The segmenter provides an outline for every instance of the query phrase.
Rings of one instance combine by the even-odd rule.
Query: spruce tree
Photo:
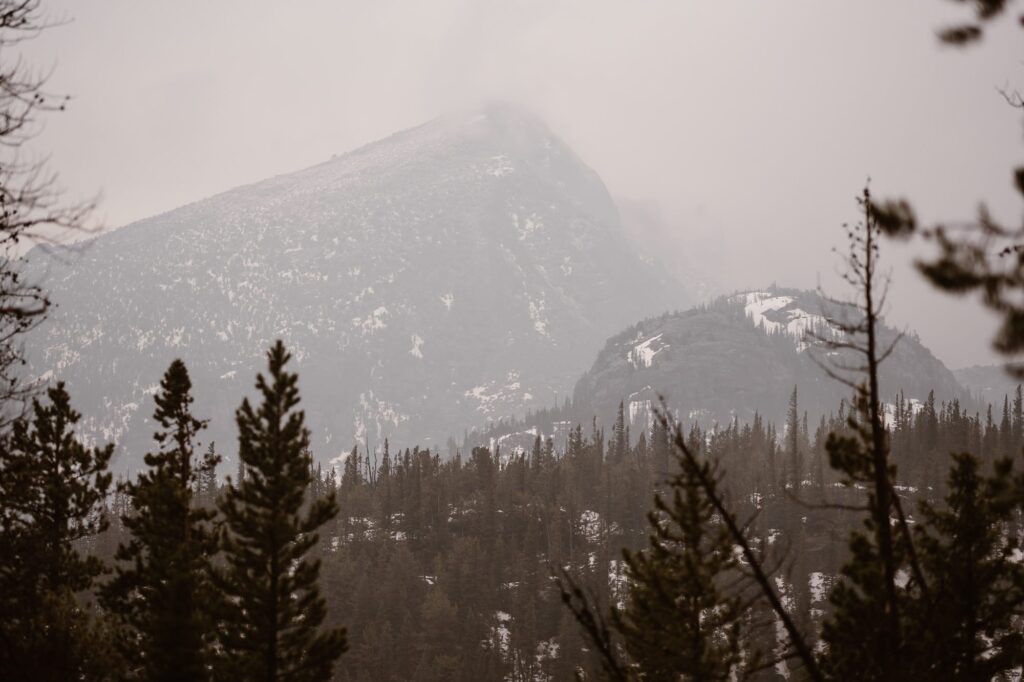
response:
[[[624,402],[620,401],[613,430],[613,441],[611,444],[611,460],[615,462],[619,461],[625,457],[628,449],[628,427],[625,416]]]
[[[0,516],[0,609],[0,673],[7,680],[67,680],[92,678],[91,658],[97,647],[97,628],[74,595],[90,589],[104,568],[97,558],[80,554],[77,543],[100,532],[107,526],[102,506],[112,479],[107,469],[115,446],[88,448],[74,434],[81,414],[73,410],[63,382],[47,391],[48,405],[34,398],[30,418],[15,420],[8,439],[0,450],[0,498],[4,512]]]
[[[537,472],[541,469],[542,453],[542,441],[540,433],[538,429],[534,442],[530,457],[530,467],[533,472]]]
[[[258,375],[256,385],[263,402],[255,409],[246,398],[235,415],[239,430],[239,455],[245,467],[246,479],[227,490],[220,508],[226,522],[223,543],[226,565],[216,580],[227,600],[219,633],[225,661],[224,678],[259,681],[292,680],[309,681],[330,679],[335,661],[347,648],[344,629],[320,630],[327,610],[317,584],[321,562],[306,556],[318,541],[316,530],[338,513],[333,494],[308,503],[307,491],[311,478],[308,431],[304,425],[304,413],[296,408],[299,402],[298,377],[284,368],[290,357],[279,340],[268,353],[269,377]]]
[[[670,469],[671,445],[668,431],[660,420],[655,420],[652,429],[650,449],[655,485],[656,489],[662,489],[661,483],[667,479],[671,473]]]
[[[1024,639],[1018,622],[1024,602],[1024,569],[1019,560],[1020,540],[1007,532],[1017,504],[1012,477],[1012,459],[997,460],[992,476],[981,475],[978,459],[970,454],[956,454],[949,473],[946,503],[943,509],[926,502],[921,505],[922,524],[915,528],[923,567],[933,591],[932,601],[918,606],[917,636],[922,640],[919,679],[991,680],[999,678],[1024,663]]]
[[[222,458],[218,453],[214,442],[211,442],[204,454],[204,463],[212,463],[212,465],[202,467],[198,482],[198,486],[196,492],[199,499],[204,503],[208,504],[215,500],[218,492],[218,486],[216,469]]]
[[[125,627],[122,639],[126,658],[132,662],[137,678],[146,680],[183,681],[207,679],[210,661],[208,634],[212,631],[210,607],[215,595],[210,584],[210,559],[216,551],[216,540],[210,526],[214,512],[199,506],[196,495],[211,477],[219,459],[212,447],[198,464],[193,462],[196,436],[206,424],[191,415],[191,383],[184,362],[176,359],[164,374],[155,401],[154,421],[160,426],[154,436],[159,448],[144,457],[149,469],[125,487],[134,511],[123,521],[133,537],[117,551],[117,576],[103,591],[108,608],[119,616]]]
[[[625,609],[613,611],[613,624],[622,637],[626,650],[645,680],[728,680],[738,674],[740,666],[740,622],[742,608],[738,592],[725,592],[723,582],[738,580],[737,563],[728,531],[715,517],[715,511],[701,487],[699,474],[708,480],[719,479],[712,464],[706,460],[698,463],[679,458],[680,470],[671,481],[670,499],[655,496],[655,511],[648,515],[650,527],[649,546],[641,552],[622,551],[630,584]]]
[[[802,459],[800,448],[798,397],[797,387],[794,385],[790,398],[787,412],[786,425],[787,448],[789,452],[788,481],[796,495],[798,494],[802,478]]]
[[[1024,394],[1022,394],[1022,386],[1018,384],[1015,391],[1015,395],[1012,410],[1012,435],[1011,439],[1012,443],[1008,456],[1015,457],[1020,453],[1024,436]]]

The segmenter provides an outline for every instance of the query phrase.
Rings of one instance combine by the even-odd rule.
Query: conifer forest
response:
[[[1020,161],[1022,5],[1009,0],[914,4],[781,2],[776,5],[458,0],[429,3],[134,3],[123,0],[0,0],[0,681],[324,682],[797,681],[1020,681],[1024,674],[1024,172]]]

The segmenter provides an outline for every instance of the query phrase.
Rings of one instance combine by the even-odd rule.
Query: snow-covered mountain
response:
[[[648,425],[651,408],[663,394],[670,408],[686,421],[700,421],[706,426],[739,418],[741,422],[749,421],[757,411],[768,420],[782,423],[792,388],[797,386],[801,411],[806,409],[812,418],[835,411],[842,399],[851,397],[850,389],[826,375],[819,363],[837,360],[852,366],[851,359],[831,357],[807,335],[829,336],[830,330],[822,314],[845,315],[813,292],[774,288],[724,296],[704,306],[645,320],[610,339],[590,369],[577,383],[574,395],[574,411],[577,415],[594,414],[608,425],[622,400],[635,427]],[[908,402],[922,401],[934,390],[936,400],[961,399],[965,404],[971,399],[952,374],[912,333],[903,337],[883,366],[881,381],[882,395],[893,398],[901,391]],[[881,332],[883,349],[895,337],[896,331],[884,327]]]
[[[27,342],[35,373],[65,380],[97,437],[118,440],[121,466],[136,468],[151,436],[152,393],[171,359],[182,356],[192,373],[199,415],[213,420],[208,435],[229,456],[235,449],[234,411],[264,365],[264,353],[273,340],[281,336],[294,353],[316,457],[328,461],[360,442],[374,447],[386,436],[402,444],[443,445],[447,437],[496,417],[550,404],[566,394],[606,337],[630,321],[686,303],[681,287],[656,267],[637,257],[621,228],[618,212],[600,178],[536,117],[508,104],[492,104],[476,111],[443,117],[307,169],[245,186],[130,225],[93,240],[83,251],[29,257],[59,307]]]

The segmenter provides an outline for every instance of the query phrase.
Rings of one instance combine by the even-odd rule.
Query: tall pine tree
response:
[[[99,559],[81,554],[76,544],[107,527],[101,508],[113,478],[107,470],[114,447],[88,448],[74,434],[81,414],[73,410],[63,382],[47,391],[48,404],[33,399],[31,419],[15,420],[9,438],[0,449],[0,497],[3,501],[0,528],[0,675],[9,680],[54,680],[95,679],[99,674],[95,668],[96,628],[75,595],[91,588],[103,569]]]
[[[335,661],[347,648],[344,629],[320,630],[327,610],[317,584],[321,563],[306,556],[318,541],[316,530],[336,514],[337,508],[333,495],[308,502],[306,493],[311,480],[308,431],[304,425],[304,413],[296,408],[299,402],[298,377],[284,369],[290,357],[279,340],[269,352],[269,379],[259,374],[256,385],[263,402],[255,409],[246,398],[235,415],[239,430],[239,455],[246,472],[246,479],[227,489],[221,508],[226,523],[223,544],[226,565],[217,582],[227,598],[223,622],[219,630],[226,666],[224,677],[236,680],[290,680],[309,681],[330,679]]]
[[[149,469],[125,487],[134,512],[123,521],[133,537],[118,549],[117,577],[104,589],[104,601],[126,626],[120,641],[138,679],[158,681],[195,681],[209,678],[209,634],[212,630],[210,606],[215,596],[210,584],[210,559],[216,551],[216,539],[211,527],[213,512],[200,506],[195,498],[212,476],[219,458],[211,448],[197,465],[193,461],[196,436],[206,425],[191,414],[191,383],[184,362],[176,359],[164,374],[155,401],[154,420],[161,428],[154,435],[159,450],[144,457]]]
[[[786,421],[786,436],[789,459],[788,474],[787,479],[795,494],[799,493],[802,476],[802,454],[800,450],[800,431],[797,387],[794,385],[790,398]]]
[[[922,679],[990,680],[1000,679],[1024,663],[1024,640],[1018,620],[1024,607],[1024,569],[1019,560],[1020,542],[1016,535],[1007,532],[1015,510],[1017,495],[1013,489],[1012,459],[998,459],[990,476],[981,475],[978,459],[970,454],[956,454],[949,475],[945,508],[925,502],[921,506],[922,523],[915,527],[923,567],[934,593],[931,602],[920,604],[917,610],[921,655],[918,674]]]
[[[613,611],[613,624],[622,636],[626,650],[639,669],[643,680],[729,680],[740,674],[741,660],[740,626],[742,607],[738,591],[727,591],[723,584],[730,582],[735,586],[740,576],[731,538],[701,487],[700,478],[717,481],[719,477],[713,464],[706,460],[698,463],[678,457],[680,470],[671,481],[670,499],[655,496],[655,511],[649,514],[650,532],[649,547],[641,552],[622,551],[630,584],[625,609]]]

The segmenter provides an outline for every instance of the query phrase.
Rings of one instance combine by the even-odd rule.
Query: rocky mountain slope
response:
[[[385,436],[402,444],[435,445],[495,416],[519,413],[566,395],[604,338],[632,320],[681,305],[687,299],[666,274],[637,257],[622,233],[618,212],[599,177],[537,118],[511,105],[495,104],[476,111],[443,117],[308,169],[245,186],[133,224],[95,239],[82,251],[29,259],[59,307],[27,342],[36,375],[65,379],[96,437],[119,441],[118,460],[125,469],[137,467],[151,437],[152,394],[164,369],[175,356],[185,359],[195,383],[196,413],[212,419],[209,435],[229,456],[235,450],[234,408],[249,393],[271,341],[281,336],[294,353],[317,458],[330,461],[359,442],[375,447]]]
[[[797,386],[801,410],[807,410],[811,418],[836,410],[841,400],[850,396],[851,390],[827,376],[816,362],[839,359],[814,346],[806,332],[827,333],[827,325],[822,313],[835,314],[816,293],[779,288],[724,296],[704,306],[645,320],[610,339],[592,366],[576,385],[573,406],[575,414],[595,414],[609,425],[620,401],[624,401],[634,426],[648,424],[651,407],[661,394],[681,418],[709,425],[737,418],[749,422],[755,412],[781,425],[792,388]],[[882,395],[895,397],[900,390],[908,400],[923,401],[933,389],[936,399],[969,398],[954,376],[913,334],[902,338],[891,357],[883,364]],[[887,328],[882,332],[883,344],[894,337],[895,332]]]

